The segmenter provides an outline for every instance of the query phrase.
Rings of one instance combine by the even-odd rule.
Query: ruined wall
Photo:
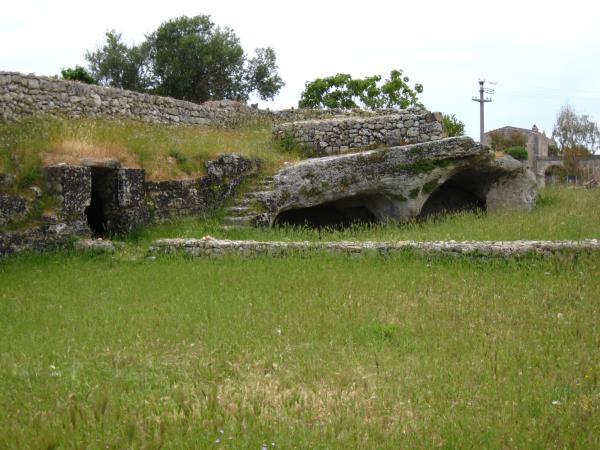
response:
[[[129,232],[139,226],[183,216],[205,214],[221,206],[234,195],[238,186],[244,178],[257,173],[259,162],[237,154],[222,154],[218,159],[206,162],[207,175],[190,180],[146,181],[143,169],[123,168],[115,164],[92,163],[87,166],[74,166],[63,164],[43,168],[45,184],[43,194],[53,200],[53,209],[42,214],[36,224],[25,229],[11,230],[11,226],[24,217],[31,208],[35,208],[35,199],[31,200],[21,195],[0,194],[0,255],[24,251],[71,246],[74,236],[88,236],[93,232],[89,210],[94,204],[94,193],[101,198],[100,207],[106,234],[120,234]]]
[[[260,115],[260,111],[242,103],[228,100],[207,102],[202,104],[197,104],[176,99],[139,93],[120,89],[89,85],[77,82],[55,79],[47,77],[9,72],[0,72],[0,118],[4,120],[39,114],[54,115],[75,118],[85,117],[92,118],[96,117],[138,120],[151,123],[195,125],[231,125],[242,119]]]
[[[427,142],[442,139],[442,115],[438,113],[432,113],[422,108],[416,107],[392,113],[369,115],[362,117],[337,117],[325,120],[308,120],[281,124],[273,127],[273,137],[287,146],[296,146],[318,156],[343,153],[363,148],[376,146],[381,144],[390,145],[400,145]]]
[[[382,109],[376,111],[331,109],[300,109],[292,108],[278,111],[264,110],[231,100],[211,101],[200,104],[159,96],[146,94],[120,89],[89,85],[82,83],[35,75],[0,71],[0,119],[6,120],[35,115],[48,115],[72,118],[102,118],[139,120],[145,122],[175,125],[200,125],[229,126],[244,120],[256,118],[266,118],[278,123],[317,119],[324,119],[348,117],[368,117],[393,114],[398,110]]]

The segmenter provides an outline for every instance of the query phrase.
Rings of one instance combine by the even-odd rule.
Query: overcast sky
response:
[[[296,106],[306,81],[340,72],[359,77],[376,74],[388,75],[390,70],[400,68],[413,81],[424,84],[421,101],[431,110],[457,115],[467,126],[467,134],[479,138],[479,107],[470,99],[478,94],[478,78],[497,82],[492,103],[486,104],[486,131],[506,125],[529,128],[535,123],[550,135],[558,110],[568,102],[577,112],[588,114],[596,121],[600,121],[600,18],[597,5],[590,0],[533,1],[435,0],[417,2],[372,0],[368,1],[264,1],[219,0],[117,1],[87,2],[62,0],[30,1],[3,3],[0,15],[0,70],[51,75],[59,73],[61,68],[87,64],[83,53],[103,43],[105,30],[116,29],[128,43],[139,42],[165,20],[182,15],[208,14],[216,24],[233,28],[248,54],[258,47],[272,46],[276,51],[280,73],[286,84],[274,101],[260,104],[273,110]]]

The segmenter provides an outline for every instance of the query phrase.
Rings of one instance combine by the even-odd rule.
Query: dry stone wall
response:
[[[93,162],[78,166],[63,164],[45,167],[43,171],[45,181],[44,194],[53,199],[53,211],[44,213],[35,226],[18,230],[9,230],[11,224],[25,216],[30,208],[35,208],[35,201],[16,194],[0,194],[0,256],[30,250],[39,250],[58,247],[71,247],[74,236],[88,236],[92,234],[119,234],[129,232],[139,226],[181,216],[205,214],[221,206],[234,195],[243,178],[256,174],[259,167],[259,161],[236,154],[221,154],[218,159],[206,162],[207,175],[190,180],[146,181],[143,169],[120,167],[118,162]]]
[[[131,119],[146,122],[176,125],[231,125],[242,119],[260,115],[260,111],[245,104],[228,100],[207,102],[202,104],[197,104],[171,98],[145,94],[120,89],[97,86],[33,75],[28,75],[12,72],[0,72],[0,118],[5,120],[34,115],[54,115],[75,118],[87,117],[92,118],[100,117],[118,119]]]
[[[386,114],[376,114],[359,117],[355,116],[300,121],[280,124],[273,128],[274,138],[280,141],[285,145],[299,147],[318,156],[345,153],[383,144],[390,146],[420,143],[442,139],[442,115],[438,113],[432,113],[420,107],[415,107]]]

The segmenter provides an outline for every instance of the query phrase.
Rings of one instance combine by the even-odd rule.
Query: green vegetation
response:
[[[567,150],[583,152],[590,154],[600,149],[600,129],[597,123],[592,120],[588,115],[582,114],[578,114],[569,104],[562,107],[557,116],[557,120],[553,130],[553,138],[557,139],[559,146],[558,152],[563,155]]]
[[[408,84],[409,78],[403,75],[403,70],[391,70],[390,78],[380,85],[381,75],[376,75],[359,79],[354,79],[348,74],[338,74],[334,76],[319,78],[311,82],[307,82],[299,103],[300,108],[336,108],[349,109],[361,107],[369,109],[388,108],[405,108],[419,104],[417,94],[423,93],[423,86],[417,82],[412,89]]]
[[[277,240],[290,241],[299,240],[328,241],[351,240],[377,240],[381,241],[404,240],[509,240],[528,239],[552,240],[600,238],[599,208],[600,202],[600,190],[590,190],[570,188],[553,187],[544,189],[538,198],[537,205],[533,211],[510,211],[490,213],[461,213],[440,219],[432,219],[421,222],[413,221],[401,224],[389,223],[356,226],[341,230],[318,230],[306,228],[256,229],[222,229],[222,222],[218,216],[211,219],[184,219],[168,224],[159,225],[141,230],[131,237],[134,241],[145,248],[152,240],[167,237],[194,237],[198,238],[208,235],[219,238],[231,239]],[[409,193],[409,197],[417,196],[419,189]]]
[[[259,158],[263,161],[265,172],[275,171],[286,160],[298,160],[300,152],[289,151],[285,153],[279,151],[271,137],[271,123],[265,119],[242,123],[232,128],[172,127],[128,121],[115,121],[92,119],[70,120],[45,117],[23,119],[17,122],[0,122],[0,172],[16,174],[20,188],[28,187],[39,179],[42,162],[49,164],[60,162],[80,163],[82,158],[120,160],[124,165],[145,168],[148,179],[182,178],[204,174],[204,161],[215,158],[219,153],[236,152]]]
[[[277,72],[276,55],[271,47],[257,49],[254,57],[250,58],[245,54],[239,39],[231,29],[218,27],[205,14],[192,17],[183,16],[164,22],[141,43],[130,47],[123,43],[120,34],[113,30],[106,33],[106,42],[102,47],[86,54],[91,73],[101,84],[126,89],[163,95],[199,103],[209,100],[234,99],[245,101],[254,92],[263,100],[272,99],[284,84]]]
[[[129,236],[117,254],[93,256],[68,253],[31,254],[0,260],[0,448],[204,448],[214,446],[237,448],[426,448],[438,447],[593,448],[600,446],[600,340],[597,332],[600,264],[597,254],[499,259],[424,257],[407,252],[392,257],[331,255],[324,252],[293,255],[285,258],[253,257],[192,258],[180,256],[145,257],[146,244],[156,237],[195,236],[271,239],[452,239],[579,238],[600,236],[598,216],[600,190],[546,189],[533,213],[463,214],[432,222],[353,228],[340,232],[297,229],[219,231],[220,219],[190,220],[153,227]]]
[[[78,65],[73,68],[67,68],[61,70],[61,75],[63,79],[68,80],[75,81],[79,81],[88,84],[98,84],[97,80],[84,68]]]
[[[528,158],[528,152],[526,148],[521,146],[514,146],[506,149],[505,152],[507,154],[518,160],[522,161],[526,161]]]
[[[492,149],[496,151],[504,151],[511,147],[527,147],[527,136],[519,131],[514,131],[506,135],[500,132],[493,132],[489,134]]]
[[[442,121],[444,135],[447,137],[451,137],[462,136],[464,135],[465,124],[457,118],[455,114],[450,115],[443,115],[443,123]]]

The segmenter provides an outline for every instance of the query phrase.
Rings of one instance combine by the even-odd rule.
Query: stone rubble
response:
[[[558,252],[583,251],[600,251],[600,241],[597,239],[549,241],[539,240],[492,241],[402,241],[384,242],[368,241],[360,242],[356,241],[322,242],[298,241],[290,242],[278,241],[224,240],[216,239],[210,236],[199,239],[187,239],[181,238],[156,240],[149,246],[149,254],[156,254],[181,252],[195,256],[214,256],[228,254],[257,255],[263,254],[274,255],[283,255],[298,252],[325,250],[340,253],[354,254],[372,252],[383,254],[405,251],[416,251],[427,254],[499,256],[503,257],[536,254],[546,255]]]

